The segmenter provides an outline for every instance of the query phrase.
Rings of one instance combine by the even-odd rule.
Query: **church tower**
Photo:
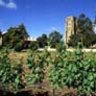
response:
[[[72,16],[68,16],[66,19],[66,28],[65,26],[66,30],[65,37],[65,42],[67,46],[68,44],[69,39],[70,41],[70,36],[74,34],[76,34],[77,26],[77,21],[76,17]]]
[[[0,32],[0,48],[2,45],[2,32]]]

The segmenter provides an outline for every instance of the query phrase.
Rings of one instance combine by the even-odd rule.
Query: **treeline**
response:
[[[88,48],[94,45],[95,43],[96,45],[96,34],[93,29],[93,24],[96,24],[96,20],[95,19],[93,23],[91,20],[91,19],[84,14],[82,14],[78,17],[77,22],[77,30],[76,34],[73,34],[70,38],[69,43],[68,41],[68,46],[75,47],[77,46],[78,42],[82,42],[83,46],[87,48]]]
[[[62,37],[63,37],[61,33],[57,31],[50,32],[50,34],[49,35],[43,34],[36,39],[36,41],[28,41],[29,36],[30,37],[27,31],[25,26],[23,25],[25,24],[22,24],[16,27],[10,27],[5,34],[2,35],[3,40],[2,43],[2,47],[6,47],[10,49],[13,49],[17,51],[21,51],[21,50],[30,48],[34,50],[38,49],[39,48],[45,48],[46,46],[50,46],[51,48],[55,48],[59,46],[63,41],[64,44],[64,41]],[[87,48],[92,47],[96,44],[96,34],[93,29],[93,23],[90,18],[85,15],[86,14],[82,14],[78,17],[77,22],[77,29],[76,34],[71,35],[68,44],[69,47],[76,47],[78,43],[78,42],[82,42],[83,46]],[[94,24],[96,24],[96,20],[95,19]],[[1,33],[3,32],[0,32],[0,34]],[[1,37],[1,34],[0,35]]]
[[[8,49],[13,49],[17,51],[21,51],[21,50],[30,48],[34,50],[38,49],[39,48],[45,48],[45,47],[50,45],[51,48],[56,48],[58,45],[62,40],[62,36],[60,32],[56,31],[51,32],[48,37],[46,34],[43,34],[34,41],[34,40],[32,41],[27,39],[29,38],[30,38],[30,37],[27,31],[25,26],[23,25],[25,24],[22,24],[16,27],[10,27],[7,31],[7,32],[2,35],[2,48],[5,47],[10,48]]]

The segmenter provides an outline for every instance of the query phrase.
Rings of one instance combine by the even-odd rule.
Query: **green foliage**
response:
[[[41,83],[43,78],[43,63],[41,63],[41,65],[39,60],[37,61],[35,61],[32,55],[33,54],[31,54],[28,59],[28,66],[31,71],[31,72],[28,77],[28,81],[29,85],[33,86],[32,85]],[[30,84],[30,83],[31,83],[32,84]]]
[[[51,58],[52,67],[50,68],[49,75],[49,79],[54,88],[57,88],[64,87],[65,84],[64,79],[64,74],[65,70],[64,67],[67,62],[67,54],[68,56],[66,49],[67,48],[63,45],[64,46],[59,47],[56,54],[56,57],[53,61]]]
[[[65,86],[76,88],[78,89],[78,95],[86,94],[89,95],[95,92],[96,92],[96,60],[94,59],[88,59],[84,57],[84,52],[82,52],[82,46],[83,45],[79,44],[76,50],[72,53],[71,53],[73,58],[70,58],[70,53],[66,50],[65,46],[63,49],[61,48],[57,51],[57,55],[54,61],[50,61],[52,62],[52,67],[50,68],[49,75],[49,79],[54,88],[61,88]]]
[[[55,31],[51,32],[49,35],[50,47],[55,48],[56,48],[57,44],[61,42],[62,36],[60,33],[61,32]]]
[[[5,92],[9,90],[9,91],[13,91],[14,92],[18,91],[18,90],[20,86],[19,87],[20,82],[20,78],[18,74],[18,70],[16,70],[13,68],[11,62],[10,64],[10,59],[8,57],[9,51],[6,49],[2,49],[4,50],[0,50],[0,87],[3,88],[1,89],[5,91]]]
[[[91,94],[95,92],[96,92],[96,59],[95,61],[96,56],[94,54],[93,58],[86,58],[86,56],[84,52],[82,52],[82,44],[80,43],[78,43],[77,49],[73,52],[68,52],[66,49],[65,44],[64,46],[61,42],[61,46],[59,45],[56,52],[56,56],[53,58],[47,50],[47,48],[42,52],[38,54],[37,51],[30,50],[29,52],[29,56],[27,60],[28,72],[26,75],[26,78],[25,78],[27,82],[26,83],[27,87],[36,85],[40,85],[42,87],[43,80],[48,76],[50,83],[54,89],[63,88],[64,86],[76,88],[78,91],[78,96],[82,96],[82,94],[85,94],[89,96]],[[23,81],[21,80],[22,76],[22,65],[21,67],[22,62],[17,66],[11,66],[14,65],[10,63],[10,59],[8,57],[9,51],[7,50],[0,50],[0,87],[5,90],[11,90],[15,92],[19,90],[23,86],[24,89],[24,85],[22,83]],[[46,74],[47,72],[47,76]]]
[[[23,48],[23,43],[20,42],[16,44],[14,48],[15,51],[20,52]]]
[[[37,41],[35,41],[31,42],[31,44],[29,46],[30,49],[34,51],[38,49],[39,46],[38,45]]]
[[[7,34],[6,32],[3,36],[3,46],[6,46],[10,48],[14,48],[17,44],[18,46],[18,43],[25,43],[21,41],[24,41],[28,36],[28,34],[24,25],[22,24],[17,27],[12,27],[7,30]]]
[[[42,34],[42,36],[38,37],[37,40],[38,44],[40,48],[45,48],[45,46],[49,45],[47,44],[48,40],[48,39],[46,34]]]
[[[28,67],[31,72],[26,76],[28,83],[28,85],[33,86],[31,85],[36,85],[41,84],[44,78],[44,69],[45,71],[44,66],[46,66],[48,64],[47,59],[47,58],[49,55],[50,54],[46,51],[45,51],[39,55],[36,55],[38,56],[34,58],[34,55],[36,51],[32,51],[31,49],[30,54],[27,61],[29,61],[27,63]]]
[[[80,15],[77,22],[78,24],[78,32],[83,32],[81,33],[88,32],[92,32],[92,24],[91,20],[87,17],[86,18],[85,14],[80,14]]]
[[[79,34],[81,33],[73,35],[70,37],[69,43],[68,41],[68,46],[77,47],[79,41],[80,43],[82,40],[83,34]],[[78,37],[79,37],[79,38],[78,39]]]
[[[67,62],[69,63],[65,65],[65,70],[64,74],[65,80],[65,85],[67,85],[69,87],[73,87],[78,89],[79,93],[79,94],[83,94],[86,93],[87,95],[93,93],[91,92],[95,92],[96,90],[96,80],[95,82],[96,78],[96,61],[94,60],[88,59],[84,59],[83,55],[84,56],[82,51],[80,50],[82,49],[78,49],[72,54],[74,55],[74,59],[70,61]]]
[[[9,60],[7,56],[8,53],[7,50],[5,50],[1,52],[0,57],[0,79],[2,86],[6,86],[6,82],[8,84],[10,83],[6,81],[9,81],[10,79],[11,78],[7,75],[10,75],[11,70],[9,69],[11,68]],[[8,87],[6,87],[6,88],[7,88]]]

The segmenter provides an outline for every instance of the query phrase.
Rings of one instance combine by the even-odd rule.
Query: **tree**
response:
[[[37,40],[38,44],[40,48],[43,48],[49,44],[47,43],[48,41],[47,35],[46,34],[42,34],[42,36],[38,37]]]
[[[82,33],[81,32],[83,33],[84,32],[92,32],[93,34],[92,28],[92,24],[91,20],[87,17],[86,18],[85,14],[81,14],[78,19],[77,22],[77,26],[78,24],[77,29],[78,27],[78,32]]]
[[[2,35],[2,31],[0,29],[0,38]]]
[[[14,48],[15,51],[20,52],[23,48],[23,44],[24,43],[20,42],[16,44]]]
[[[49,34],[50,47],[55,48],[56,48],[57,44],[61,42],[62,38],[62,34],[61,36],[60,32],[56,31],[54,31]]]
[[[17,45],[19,45],[17,44],[21,42],[23,44],[25,39],[29,36],[24,25],[22,24],[17,27],[11,27],[6,31],[8,32],[3,35],[3,45],[9,47],[9,48],[13,48]]]
[[[77,47],[78,43],[78,42],[82,42],[83,43],[83,47],[87,47],[87,48],[95,44],[96,42],[96,35],[95,34],[87,33],[81,34],[83,33],[77,33],[79,34],[73,35],[70,37],[70,42],[69,40],[68,45],[73,47]]]
[[[38,49],[38,42],[36,41],[31,41],[31,42],[29,46],[30,49],[33,50],[33,51]]]
[[[81,41],[81,36],[82,38],[81,34],[75,34],[77,35],[72,35],[70,38],[69,43],[68,41],[68,46],[70,47],[73,46],[71,47],[76,47],[79,41],[80,43]]]
[[[78,26],[76,27],[78,28],[76,34],[71,36],[69,42],[68,41],[68,46],[76,47],[78,43],[78,42],[82,42],[83,44],[83,46],[87,47],[87,48],[96,43],[96,38],[95,40],[96,36],[92,29],[92,23],[90,19],[83,14],[81,14],[78,19],[77,22]]]
[[[25,39],[29,37],[29,36],[25,27],[24,24],[22,24],[18,26],[18,31],[23,33],[21,35],[20,34],[21,38]]]

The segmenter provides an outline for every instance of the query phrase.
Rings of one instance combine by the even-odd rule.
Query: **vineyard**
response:
[[[0,90],[2,90],[2,96],[9,96],[8,93],[8,92],[12,92],[10,93],[15,94],[11,96],[54,96],[96,96],[96,53],[92,54],[91,58],[87,56],[85,52],[82,52],[82,47],[79,43],[77,49],[73,52],[69,52],[67,51],[65,46],[63,45],[58,48],[57,49],[56,53],[54,54],[47,51],[47,47],[43,52],[32,51],[34,50],[28,50],[28,54],[25,62],[22,58],[15,62],[11,60],[9,55],[11,50],[4,49],[0,50]],[[28,95],[16,95],[22,92],[24,93],[26,90],[27,94]],[[41,94],[46,94],[44,95],[39,95]]]

